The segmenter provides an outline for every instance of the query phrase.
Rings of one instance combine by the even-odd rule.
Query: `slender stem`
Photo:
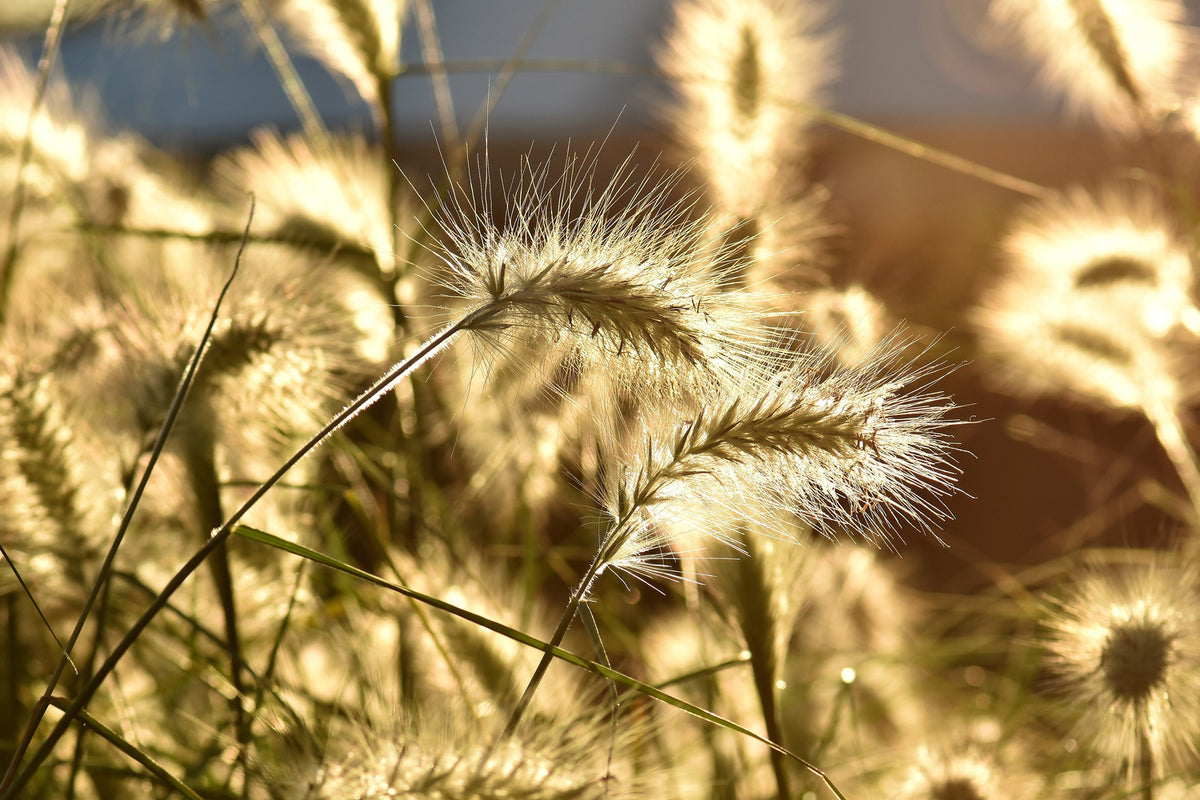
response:
[[[540,33],[560,4],[562,0],[546,0],[536,17],[510,56],[505,61],[497,77],[495,85],[489,90],[487,102],[479,109],[468,130],[465,139],[468,144],[474,143],[482,133],[491,113]]]
[[[740,588],[736,612],[745,642],[751,655],[750,662],[752,675],[764,720],[767,738],[785,747],[776,685],[778,669],[778,660],[775,646],[777,619],[771,608],[771,589],[764,571],[766,566],[760,553],[756,559],[754,542],[742,530],[740,545],[747,552],[736,560]],[[782,756],[773,749],[770,753],[771,764],[780,799],[790,797],[789,779]]]
[[[1200,465],[1195,451],[1186,437],[1179,415],[1173,408],[1166,407],[1161,403],[1152,400],[1144,404],[1144,412],[1154,428],[1159,441],[1172,463],[1189,497],[1193,520],[1200,519]]]
[[[805,103],[775,97],[769,99],[780,106],[800,108],[817,120],[865,140],[879,144],[893,150],[1023,195],[1040,198],[1046,196],[1049,190],[1038,184],[988,167],[971,160],[889,131],[849,115]],[[541,72],[619,75],[635,78],[651,78],[677,80],[699,83],[720,83],[711,77],[671,75],[649,67],[633,66],[625,63],[574,59],[520,59],[514,62],[510,59],[464,59],[444,62],[437,67],[448,73],[491,72],[498,68],[520,70],[527,73]],[[402,64],[401,75],[414,76],[427,74],[431,69],[419,64]]]
[[[539,662],[522,695],[513,709],[498,742],[509,738],[515,731],[545,675],[554,655],[554,651],[562,642],[583,598],[586,597],[602,566],[605,549],[601,548],[597,553],[583,577],[572,593],[567,605],[557,627],[548,643]]]
[[[513,734],[540,684],[554,656],[554,649],[560,645],[583,599],[588,596],[598,575],[608,565],[628,534],[635,513],[641,506],[635,502],[611,527],[584,575],[572,593],[556,629],[544,650],[543,655],[518,702],[511,712],[509,719],[497,742],[503,741]]]
[[[329,136],[313,101],[298,74],[277,33],[271,24],[260,0],[240,0],[241,10],[258,38],[279,79],[280,84],[300,119],[305,135],[324,153],[329,151]]]
[[[181,431],[184,460],[194,493],[200,529],[207,532],[218,526],[224,518],[214,444],[215,438],[211,409],[206,407]],[[217,594],[222,608],[224,626],[230,657],[230,682],[234,694],[229,704],[234,715],[238,749],[238,762],[245,772],[247,754],[250,742],[249,722],[245,709],[246,689],[243,679],[242,646],[229,550],[224,545],[215,549],[210,565]]]
[[[1144,727],[1139,732],[1138,740],[1139,750],[1139,774],[1141,785],[1141,800],[1153,800],[1153,781],[1154,761],[1152,749],[1147,732]]]
[[[37,769],[45,760],[120,660],[182,585],[228,538],[237,524],[253,506],[303,458],[317,448],[361,411],[371,405],[423,363],[442,349],[460,332],[492,316],[497,309],[490,305],[478,309],[440,331],[407,359],[396,364],[338,414],[278,468],[188,560],[167,583],[144,613],[131,627],[75,698],[27,764],[14,778],[10,775],[19,766],[20,754],[12,760],[0,800],[16,798]]]
[[[443,146],[450,152],[458,149],[460,135],[455,117],[454,106],[446,71],[443,66],[445,61],[437,31],[436,20],[430,0],[417,0],[414,7],[422,49],[423,63],[430,74]]]

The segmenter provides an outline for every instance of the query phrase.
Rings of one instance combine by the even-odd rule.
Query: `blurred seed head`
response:
[[[30,140],[32,146],[31,157],[24,176],[27,188],[35,194],[46,197],[62,192],[69,186],[85,177],[92,143],[87,122],[74,110],[69,88],[63,82],[51,81],[38,114],[33,119]],[[36,75],[10,47],[0,47],[0,163],[7,165],[6,172],[14,176],[34,103]]]
[[[1186,8],[1180,0],[999,0],[990,6],[991,20],[1016,32],[1028,53],[1040,63],[1043,83],[1064,94],[1071,110],[1091,117],[1104,127],[1128,134],[1149,123],[1157,123],[1180,106],[1181,94],[1195,74],[1197,33],[1186,25]]]
[[[530,800],[625,800],[640,796],[639,781],[630,774],[625,750],[633,739],[629,726],[612,741],[607,724],[593,718],[562,722],[541,720],[526,726],[510,739],[491,746],[498,730],[495,726],[482,726],[457,711],[428,708],[419,716],[401,712],[363,727],[354,741],[332,743],[327,756],[306,787],[297,787],[288,796],[317,800],[362,800],[400,796],[446,800],[497,797],[521,797]]]
[[[917,750],[915,760],[902,783],[893,795],[900,800],[996,800],[1017,796],[1029,796],[1020,790],[1030,791],[1029,785],[1021,786],[1010,768],[997,762],[987,749],[960,742],[939,748],[924,745]]]
[[[108,537],[110,515],[115,511],[111,492],[117,482],[111,464],[102,463],[69,425],[60,386],[51,372],[40,372],[34,364],[20,362],[9,347],[0,356],[0,542],[43,611],[53,620],[74,619]],[[0,587],[6,592],[20,592],[13,574],[6,562],[0,570]]]
[[[805,0],[689,0],[675,4],[674,22],[658,55],[659,66],[672,78],[679,97],[670,112],[671,121],[690,158],[695,158],[712,194],[712,202],[718,209],[743,217],[757,217],[767,199],[777,194],[774,184],[785,177],[784,169],[802,153],[809,116],[800,105],[816,103],[835,70],[832,61],[836,38],[822,29],[826,14],[819,4]]]
[[[797,303],[802,313],[798,326],[811,334],[815,345],[824,352],[830,353],[837,363],[848,369],[870,358],[887,336],[891,328],[883,302],[862,286],[852,285],[842,289],[828,288],[813,289],[797,297]]]
[[[1197,758],[1196,742],[1200,723],[1200,594],[1195,568],[1175,565],[1162,553],[1145,562],[1110,571],[1091,570],[1066,589],[1062,597],[1051,602],[1045,626],[1048,660],[1064,693],[1063,714],[1076,718],[1075,735],[1091,743],[1097,755],[1113,765],[1124,763],[1131,774],[1139,758],[1139,737],[1146,736],[1158,775],[1177,767],[1194,768]]]
[[[401,25],[407,6],[407,0],[269,0],[266,4],[270,13],[283,24],[299,46],[319,61],[334,74],[349,80],[361,98],[376,112],[384,101],[380,92],[399,71],[400,39]]]
[[[996,356],[1012,386],[1033,393],[1068,393],[1115,408],[1143,408],[1149,400],[1176,408],[1185,396],[1174,338],[1183,328],[1196,329],[1197,309],[1191,294],[1192,275],[1189,255],[1156,202],[1144,192],[1124,193],[1112,188],[1094,196],[1077,189],[1034,206],[1014,226],[1003,245],[1010,272],[984,299],[975,317],[984,348]]]
[[[284,137],[267,129],[253,133],[253,146],[220,157],[213,166],[214,176],[234,208],[243,208],[250,193],[256,197],[256,230],[264,229],[280,237],[330,253],[345,251],[373,262],[380,275],[389,276],[394,272],[392,227],[387,174],[380,165],[384,162],[380,149],[355,136],[330,139],[329,151],[296,134]]]

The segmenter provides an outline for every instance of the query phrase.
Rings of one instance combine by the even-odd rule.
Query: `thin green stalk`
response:
[[[199,795],[179,779],[172,775],[156,761],[127,740],[119,733],[100,722],[85,711],[82,711],[79,716],[83,727],[96,732],[123,753],[142,766],[153,776],[189,800],[204,800]],[[63,698],[52,697],[49,704],[61,709],[67,705]]]
[[[459,333],[490,318],[498,310],[493,304],[477,310],[445,328],[430,339],[411,357],[395,365],[338,414],[279,467],[188,560],[167,583],[148,608],[131,627],[75,698],[23,769],[16,772],[44,710],[32,717],[18,756],[14,758],[3,786],[2,800],[15,798],[28,782],[124,655],[187,579],[223,544],[246,513],[302,459],[322,444],[361,411],[376,401],[419,366],[446,346]]]
[[[293,542],[244,526],[236,526],[235,532],[246,538],[304,558],[350,576],[407,597],[503,636],[518,643],[544,652],[548,650],[553,657],[637,691],[641,695],[678,709],[709,724],[722,728],[760,743],[780,753],[818,778],[838,800],[847,800],[827,774],[813,764],[763,736],[719,715],[635,679],[610,667],[588,660],[515,629],[437,598],[401,586]]]
[[[234,695],[229,703],[234,714],[236,735],[238,746],[238,762],[245,771],[250,738],[249,722],[245,710],[246,688],[243,679],[243,658],[232,572],[228,547],[223,545],[215,549],[210,564],[215,586],[222,609],[225,633],[230,655],[230,680]],[[219,525],[224,518],[214,450],[215,434],[206,408],[199,415],[205,421],[195,420],[182,432],[184,461],[195,496],[200,529],[205,535]]]
[[[596,555],[573,592],[554,632],[549,640],[541,658],[522,695],[513,709],[497,743],[512,736],[524,715],[548,668],[554,657],[554,650],[560,646],[570,625],[576,614],[583,598],[586,597],[605,562],[603,558],[607,550],[603,547]]]
[[[743,534],[742,546],[747,550],[745,555],[736,559],[739,583],[742,587],[738,594],[737,614],[750,656],[751,670],[768,738],[786,747],[776,688],[778,667],[775,644],[777,620],[770,610],[771,591],[763,571],[762,558],[754,559],[752,541]],[[770,758],[779,798],[791,797],[788,775],[782,758],[777,751],[770,751]]]

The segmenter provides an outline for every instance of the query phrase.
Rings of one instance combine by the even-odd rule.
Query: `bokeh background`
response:
[[[950,548],[912,536],[899,550],[920,565],[916,579],[943,591],[966,591],[995,582],[994,564],[1033,564],[1082,544],[1156,544],[1175,533],[1164,488],[1178,488],[1147,424],[1051,401],[1016,401],[990,384],[987,364],[974,359],[966,315],[999,266],[995,246],[1009,219],[1026,197],[830,127],[819,125],[811,163],[793,178],[826,186],[834,232],[828,242],[834,284],[861,283],[883,298],[893,317],[920,335],[937,336],[949,359],[964,362],[943,384],[964,407],[962,495],[952,502],[956,519],[943,533]],[[1020,178],[1054,186],[1131,174],[1143,154],[1064,115],[1060,102],[1036,87],[1033,68],[978,25],[987,0],[842,0],[830,4],[829,25],[842,36],[841,74],[828,93],[828,107]],[[488,115],[489,146],[498,165],[533,147],[608,138],[607,153],[622,159],[636,141],[640,159],[671,158],[658,118],[667,87],[651,75],[652,49],[670,15],[666,0],[433,0],[458,126],[465,128],[495,90],[497,71],[544,14],[523,66]],[[133,129],[162,148],[197,160],[244,141],[256,126],[296,130],[299,121],[235,9],[203,25],[178,26],[167,35],[133,20],[75,26],[65,41],[59,70],[112,129]],[[415,67],[395,88],[403,166],[410,175],[437,172],[438,117],[421,43],[410,25],[401,58]],[[331,129],[371,130],[367,108],[314,61],[297,55],[297,68]],[[25,58],[36,62],[49,0],[2,0],[0,26]],[[1190,1],[1191,22],[1200,21],[1200,0]]]

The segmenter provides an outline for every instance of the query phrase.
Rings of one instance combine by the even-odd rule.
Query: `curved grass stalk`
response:
[[[329,149],[328,132],[305,85],[300,78],[275,29],[270,23],[260,0],[239,0],[239,5],[246,19],[259,39],[270,62],[291,105],[299,117],[306,136],[318,146]]]
[[[1170,460],[1184,487],[1190,502],[1192,521],[1200,519],[1200,462],[1194,449],[1188,440],[1177,411],[1151,399],[1144,404],[1143,411],[1153,427],[1160,444]]]

